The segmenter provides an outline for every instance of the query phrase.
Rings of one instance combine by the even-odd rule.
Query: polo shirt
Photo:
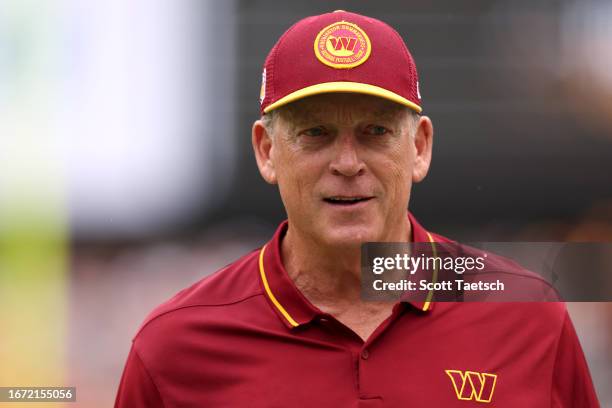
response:
[[[180,292],[149,315],[134,338],[119,387],[115,407],[125,408],[154,407],[353,407],[469,407],[488,406],[516,408],[569,407],[576,408],[599,407],[585,359],[564,303],[440,303],[397,302],[390,315],[365,342],[349,328],[311,304],[296,287],[284,268],[281,257],[281,242],[289,226],[285,220],[267,244]],[[414,242],[450,242],[445,238],[428,232],[409,214]]]

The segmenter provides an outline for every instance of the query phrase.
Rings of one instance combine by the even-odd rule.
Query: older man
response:
[[[428,301],[366,302],[360,298],[360,249],[363,242],[449,242],[445,238],[426,231],[407,211],[412,184],[425,178],[431,161],[433,130],[430,119],[422,115],[416,67],[399,34],[381,21],[349,12],[339,11],[300,20],[281,37],[265,61],[260,104],[263,118],[253,124],[252,141],[259,172],[268,183],[277,184],[288,216],[268,243],[175,296],[152,312],[135,337],[117,396],[115,407],[466,407],[488,402],[497,407],[598,407],[581,349],[563,303],[521,304],[432,303]]]

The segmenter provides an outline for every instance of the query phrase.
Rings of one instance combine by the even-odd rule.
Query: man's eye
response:
[[[301,134],[312,137],[317,137],[322,136],[326,134],[326,130],[324,127],[318,126],[320,127],[316,127],[308,129],[307,129],[301,132]]]
[[[367,126],[365,130],[367,134],[375,136],[379,136],[384,135],[388,133],[388,129],[382,126],[376,125],[369,125],[371,126]]]

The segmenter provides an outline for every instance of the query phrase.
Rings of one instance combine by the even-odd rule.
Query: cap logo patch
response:
[[[316,56],[319,61],[328,66],[339,69],[353,68],[365,62],[371,54],[371,43],[366,33],[356,25],[349,22],[341,21],[332,24],[322,29],[318,34],[314,43],[314,51]]]

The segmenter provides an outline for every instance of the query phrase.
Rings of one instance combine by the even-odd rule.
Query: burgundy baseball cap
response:
[[[262,114],[299,99],[316,94],[335,92],[351,92],[378,96],[406,106],[419,113],[422,109],[415,63],[403,40],[393,28],[380,20],[341,10],[306,18],[297,22],[283,34],[267,56],[264,66],[260,98],[260,108]]]

